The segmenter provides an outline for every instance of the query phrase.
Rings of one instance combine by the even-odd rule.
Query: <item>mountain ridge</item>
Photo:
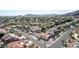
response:
[[[65,16],[79,16],[79,10],[76,11],[65,14]]]

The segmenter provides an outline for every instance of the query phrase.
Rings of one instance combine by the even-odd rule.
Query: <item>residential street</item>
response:
[[[73,32],[74,29],[70,29],[64,33],[63,36],[62,36],[52,45],[48,47],[51,48],[59,48],[63,47],[63,45],[62,41],[67,40],[68,39],[71,32]]]

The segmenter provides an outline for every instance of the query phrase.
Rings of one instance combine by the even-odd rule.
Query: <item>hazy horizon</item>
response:
[[[0,10],[0,16],[14,16],[21,15],[32,14],[36,14],[40,15],[45,14],[63,14],[75,11],[76,10],[51,10],[47,11],[41,10]]]

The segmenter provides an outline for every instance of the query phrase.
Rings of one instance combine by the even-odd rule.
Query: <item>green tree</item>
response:
[[[46,28],[41,28],[41,32],[46,32]]]

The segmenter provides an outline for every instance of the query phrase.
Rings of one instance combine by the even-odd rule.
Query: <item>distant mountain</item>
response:
[[[27,14],[24,16],[31,17],[38,16],[36,17],[43,16],[60,16],[62,14]]]
[[[65,16],[79,16],[79,10],[76,11],[65,14]]]
[[[32,14],[27,14],[25,15],[23,16],[38,16],[40,15]]]
[[[27,14],[23,16],[32,17],[36,16],[34,17],[39,16],[37,17],[42,16],[50,16],[48,17],[53,16],[79,16],[79,10],[71,12],[68,13],[60,14],[59,13],[57,14],[58,13],[54,14],[56,13],[48,14]]]

